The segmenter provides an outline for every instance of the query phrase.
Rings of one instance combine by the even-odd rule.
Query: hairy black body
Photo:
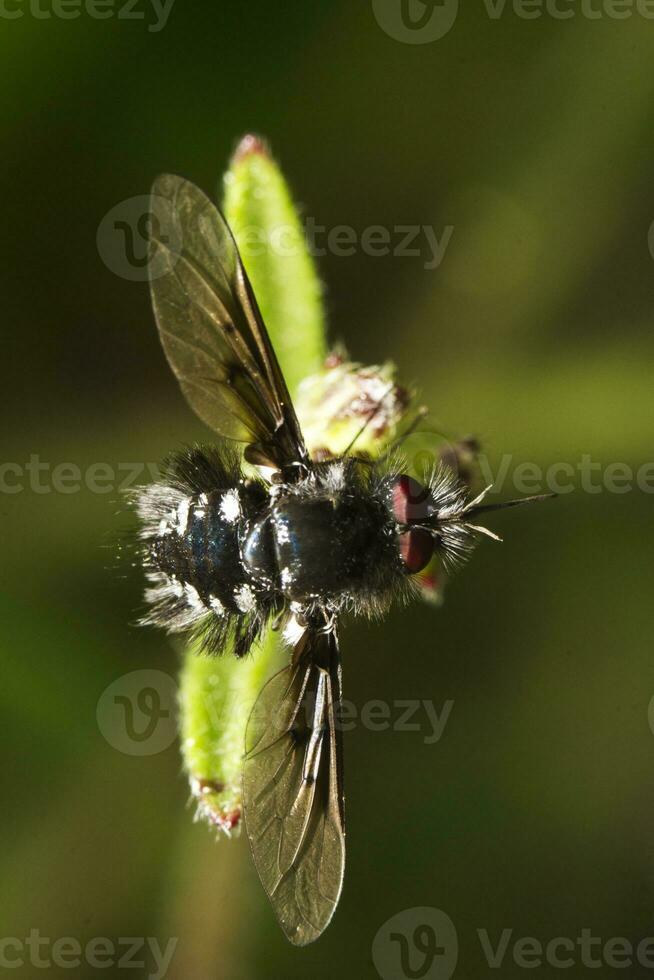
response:
[[[138,508],[143,524],[144,557],[151,583],[147,596],[151,608],[145,620],[173,631],[197,630],[209,651],[222,652],[232,636],[237,657],[244,655],[273,614],[306,625],[318,610],[330,617],[347,610],[373,615],[382,613],[394,595],[411,592],[411,585],[397,545],[398,527],[392,509],[388,473],[379,476],[375,468],[351,457],[318,464],[303,478],[292,483],[269,484],[244,476],[239,460],[226,445],[209,448],[195,448],[170,458],[167,479],[139,493]]]

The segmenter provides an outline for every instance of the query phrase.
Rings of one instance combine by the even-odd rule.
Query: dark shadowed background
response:
[[[167,976],[176,980],[365,977],[512,977],[558,975],[568,956],[568,976],[654,976],[654,947],[635,947],[654,932],[654,739],[647,715],[654,688],[652,646],[653,358],[654,262],[647,239],[654,216],[654,25],[644,4],[560,1],[558,9],[470,2],[465,10],[411,1],[402,18],[401,0],[296,4],[176,1],[163,25],[147,0],[116,16],[125,0],[92,11],[7,0],[0,12],[3,326],[2,597],[0,936],[5,965],[22,954],[21,977],[45,976],[24,944],[32,929],[49,939],[142,936],[179,940]],[[480,435],[494,473],[509,454],[503,495],[521,493],[510,473],[528,461],[576,488],[551,504],[494,518],[505,544],[486,542],[448,590],[444,607],[395,610],[382,627],[348,623],[342,632],[346,695],[355,703],[415,699],[453,705],[441,739],[428,741],[432,729],[374,731],[362,725],[346,737],[348,864],[342,902],[323,939],[302,951],[285,942],[257,880],[245,839],[218,841],[193,819],[176,743],[145,757],[122,752],[101,733],[95,710],[108,685],[133,670],[177,670],[177,654],[161,634],[131,627],[142,586],[139,572],[113,569],[121,465],[156,461],[182,443],[209,436],[185,404],[160,350],[145,284],[116,274],[100,256],[95,237],[103,217],[120,202],[145,193],[159,171],[180,172],[214,195],[236,139],[248,129],[267,135],[305,215],[321,226],[389,229],[391,255],[328,247],[318,266],[326,286],[331,335],[365,363],[392,357],[448,430]],[[417,255],[392,254],[402,224],[452,231],[440,265],[421,233]],[[458,936],[458,962],[451,928],[435,928],[443,952],[433,961],[415,945],[430,929],[421,906],[445,912]],[[155,971],[149,958],[143,968],[52,967],[61,976],[147,976]],[[478,929],[495,946],[512,929],[500,970],[491,970]],[[568,940],[541,955],[513,945],[525,937]],[[103,493],[85,483],[92,465],[105,463]],[[584,928],[603,942],[578,944]],[[392,931],[383,924],[405,912]]]

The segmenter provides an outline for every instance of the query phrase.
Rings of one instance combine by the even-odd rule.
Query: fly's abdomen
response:
[[[147,540],[147,563],[152,586],[145,595],[152,608],[147,620],[177,631],[192,627],[211,614],[219,619],[244,616],[257,610],[257,591],[241,561],[239,543],[243,528],[261,504],[261,494],[243,486],[186,496],[175,488],[157,486],[144,491],[139,508],[144,519],[143,537]]]
[[[239,526],[241,518],[240,496],[237,488],[226,491],[217,491],[183,499],[167,520],[162,521],[158,535],[152,545],[152,559],[156,568],[184,588],[191,605],[197,607],[199,603],[207,609],[220,613],[224,610],[240,612],[237,597],[240,589],[246,584],[239,555]]]

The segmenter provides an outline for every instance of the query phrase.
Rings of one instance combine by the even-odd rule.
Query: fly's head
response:
[[[394,523],[399,557],[406,573],[419,576],[435,555],[441,558],[447,571],[467,560],[481,534],[500,542],[500,537],[487,528],[476,523],[476,516],[480,514],[544,500],[557,495],[551,493],[525,497],[498,503],[484,503],[484,499],[491,487],[487,487],[473,499],[469,499],[469,490],[446,465],[440,464],[423,483],[403,472],[401,466],[381,480],[380,491],[391,519]]]
[[[383,499],[395,526],[397,547],[401,563],[406,573],[416,575],[425,569],[436,554],[441,558],[444,566],[450,569],[463,563],[470,554],[480,533],[496,538],[492,532],[471,522],[472,516],[486,492],[473,500],[469,499],[468,489],[456,477],[448,467],[440,466],[423,483],[408,474],[399,472],[384,478],[381,485]]]

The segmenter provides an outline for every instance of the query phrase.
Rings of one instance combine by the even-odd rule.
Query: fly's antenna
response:
[[[557,493],[549,493],[534,495],[493,504],[481,504],[491,487],[490,486],[486,488],[460,512],[462,516],[468,516],[500,510],[524,504],[539,502],[557,497]]]
[[[480,533],[494,540],[501,542],[503,539],[493,531],[481,525],[471,523],[467,518],[472,515],[482,514],[517,506],[522,504],[539,502],[556,497],[557,493],[549,493],[529,496],[493,504],[482,504],[483,500],[492,487],[488,486],[456,516],[462,520],[466,527],[475,532]]]
[[[470,520],[473,516],[513,507],[521,504],[538,502],[558,496],[555,492],[530,496],[493,504],[482,503],[493,485],[488,486],[470,502],[462,506],[462,487],[444,482],[439,486],[440,495],[447,494],[442,500],[440,509],[436,510],[427,521],[421,523],[425,530],[440,533],[446,559],[453,562],[460,561],[472,547],[473,543],[470,534],[481,534],[497,541],[502,541],[501,537],[489,529]]]
[[[342,455],[345,456],[349,455],[353,447],[372,422],[377,414],[381,409],[386,398],[393,390],[396,385],[392,382],[382,394],[366,417],[364,422],[344,451]]]

